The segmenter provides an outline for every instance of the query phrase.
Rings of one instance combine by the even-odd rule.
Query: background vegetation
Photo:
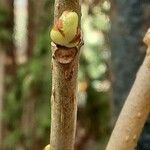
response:
[[[138,68],[142,61],[145,54],[145,48],[142,42],[142,37],[149,25],[150,14],[149,11],[150,5],[150,1],[128,0],[104,0],[100,1],[96,0],[83,0],[82,5],[82,27],[85,43],[82,49],[78,83],[78,115],[76,141],[76,150],[102,150],[104,149],[114,123],[133,82]],[[0,0],[0,118],[0,150],[40,150],[49,143],[50,119],[51,71],[51,56],[49,32],[53,22],[53,10],[54,0],[28,0],[28,5],[21,0]],[[146,150],[150,149],[150,129],[150,125],[146,122],[146,127],[139,143],[139,150]]]

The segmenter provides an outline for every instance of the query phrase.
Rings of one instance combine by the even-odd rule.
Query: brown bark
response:
[[[134,84],[126,101],[120,115],[113,131],[110,139],[107,146],[106,150],[134,150],[136,146],[137,142],[138,139],[143,127],[146,120],[150,111],[150,54],[150,32],[148,32],[145,37],[144,41],[148,46],[147,54],[143,63],[138,73]]]
[[[51,150],[73,150],[74,148],[75,136],[76,122],[77,102],[76,97],[77,81],[78,63],[79,59],[79,55],[81,44],[77,47],[72,48],[60,47],[56,45],[52,45],[52,57],[53,55],[52,62],[52,88],[51,109],[51,136],[50,140]],[[72,10],[78,13],[79,17],[80,15],[80,7],[79,0],[56,0],[55,3],[55,8],[54,19],[55,19],[59,18],[63,11],[68,10]]]

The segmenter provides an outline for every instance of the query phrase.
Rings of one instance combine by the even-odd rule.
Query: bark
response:
[[[76,95],[77,83],[78,63],[79,59],[80,45],[77,47],[72,48],[60,47],[56,45],[53,45],[52,48],[52,87],[51,108],[51,135],[50,140],[51,150],[74,150],[75,134],[76,124],[77,102]],[[72,10],[78,13],[79,17],[80,15],[80,7],[79,0],[56,0],[55,2],[55,6],[54,19],[57,19],[61,15],[63,11],[68,10]]]
[[[111,136],[107,146],[106,150],[134,150],[136,146],[139,136],[146,120],[150,111],[150,62],[150,30],[149,30],[144,39],[145,42],[148,46],[147,54],[143,63],[139,71],[138,72],[135,82],[125,103],[117,122]]]
[[[0,149],[2,149],[3,137],[3,121],[2,117],[3,111],[3,102],[4,88],[4,76],[5,70],[4,72],[5,60],[5,52],[4,51],[0,51]]]
[[[138,143],[138,148],[136,149],[141,150],[149,150],[150,148],[150,116],[145,124],[144,129],[141,135],[140,139]],[[144,26],[143,28],[144,30],[148,27],[150,26],[150,20],[149,22],[150,18],[150,12],[149,14],[150,6],[150,1],[148,0],[143,1],[145,2],[143,5],[144,14],[144,18],[143,23],[144,23],[143,27]]]

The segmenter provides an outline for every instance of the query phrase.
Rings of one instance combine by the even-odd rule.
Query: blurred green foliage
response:
[[[84,108],[82,111],[83,114],[78,114],[81,118],[82,125],[86,130],[86,132],[92,136],[97,143],[89,149],[95,150],[99,150],[99,147],[103,147],[101,146],[104,145],[109,134],[110,118],[110,114],[109,87],[110,89],[109,76],[108,63],[110,56],[110,52],[109,47],[107,41],[107,34],[110,29],[110,22],[109,17],[107,14],[110,8],[110,4],[108,0],[103,3],[99,2],[98,5],[94,6],[91,9],[90,5],[83,4],[82,9],[82,15],[83,13],[82,22],[82,27],[84,38],[84,45],[82,51],[80,62],[79,79],[79,83],[86,82],[87,88],[83,91],[79,91],[79,93],[86,93]],[[79,98],[79,110],[80,108],[80,102],[83,106],[83,104]]]
[[[51,84],[51,57],[50,44],[49,31],[52,24],[53,18],[53,1],[45,0],[42,11],[38,17],[38,31],[36,34],[36,40],[33,52],[34,54],[30,60],[24,64],[19,64],[17,70],[15,79],[11,75],[7,75],[5,79],[6,85],[8,85],[7,90],[5,96],[5,108],[3,116],[4,120],[5,127],[7,128],[7,132],[6,136],[4,140],[4,146],[9,149],[14,149],[18,143],[22,143],[22,139],[25,145],[32,145],[33,138],[37,143],[39,142],[43,147],[47,144],[49,140],[50,118],[50,106]],[[109,73],[107,65],[110,55],[110,53],[106,38],[107,33],[110,28],[110,23],[109,18],[107,14],[110,8],[110,4],[108,1],[105,3],[100,3],[97,5],[90,8],[88,4],[82,4],[82,11],[83,15],[82,20],[82,29],[84,33],[84,41],[85,43],[82,51],[80,63],[79,78],[79,86],[84,82],[86,86],[83,88],[79,88],[79,95],[85,94],[86,96],[83,98],[79,99],[79,110],[82,106],[84,111],[79,115],[79,119],[87,132],[91,134],[97,140],[97,145],[105,143],[105,139],[108,137],[110,111],[109,113],[109,80],[108,82]],[[22,117],[24,103],[28,97],[29,93],[31,93],[35,101],[35,108],[34,112],[35,124],[35,133],[34,137],[29,137],[25,138],[25,140],[20,126]],[[0,25],[0,40],[9,40],[10,34],[7,30],[2,29]],[[7,13],[0,13],[0,24],[7,18],[3,15],[7,15]],[[96,145],[91,149],[98,149]],[[81,106],[80,104],[84,104]]]
[[[0,38],[1,46],[5,44],[9,41],[12,40],[12,31],[8,30],[8,28],[6,28],[7,24],[8,20],[9,22],[10,17],[8,11],[1,7],[0,8]]]

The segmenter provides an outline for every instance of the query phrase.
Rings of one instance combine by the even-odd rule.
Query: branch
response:
[[[69,48],[52,43],[52,86],[51,107],[51,129],[50,144],[51,150],[72,150],[75,148],[74,147],[76,124],[77,102],[76,98],[77,80],[78,67],[79,57],[80,48],[82,44],[81,43],[75,47]],[[80,7],[79,0],[56,0],[55,3],[54,22],[61,16],[64,11],[73,11],[77,13],[80,19],[81,14],[80,13]]]
[[[111,136],[107,146],[106,150],[134,150],[137,144],[138,139],[143,127],[146,120],[150,111],[150,29],[145,36],[144,41],[148,46],[147,54],[143,63],[138,73],[134,84],[126,101],[119,117]]]

